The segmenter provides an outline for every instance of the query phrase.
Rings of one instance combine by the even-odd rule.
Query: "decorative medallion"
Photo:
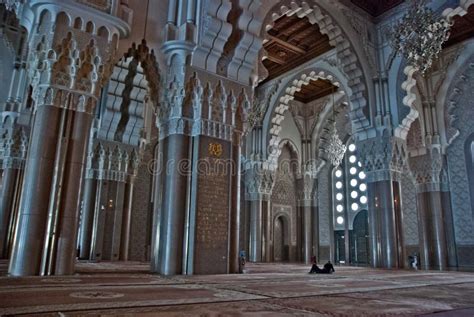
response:
[[[223,153],[223,149],[222,144],[216,143],[210,143],[208,148],[208,152],[210,156],[216,157],[220,158],[221,157]]]

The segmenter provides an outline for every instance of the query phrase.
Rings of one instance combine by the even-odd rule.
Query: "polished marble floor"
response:
[[[66,277],[46,277],[16,278],[0,277],[0,315],[51,316],[251,316],[433,316],[441,317],[452,316],[474,316],[474,273],[453,272],[395,271],[348,267],[336,267],[336,273],[331,275],[309,275],[307,266],[295,264],[247,264],[247,274],[235,275],[161,277],[147,273],[148,264],[136,263],[99,263],[93,264],[79,263],[77,275]],[[0,271],[6,272],[6,262],[0,262]]]

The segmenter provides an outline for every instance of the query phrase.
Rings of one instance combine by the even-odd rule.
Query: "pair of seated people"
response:
[[[314,273],[319,274],[330,274],[334,272],[335,272],[333,264],[329,261],[324,265],[322,269],[320,269],[317,265],[315,260],[314,259],[312,266],[312,267],[309,273],[312,274]]]

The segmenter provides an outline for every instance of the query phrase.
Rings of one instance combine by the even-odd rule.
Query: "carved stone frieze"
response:
[[[24,128],[20,127],[16,127],[15,129],[4,130],[0,140],[0,155],[1,165],[2,169],[23,169],[26,160],[28,144],[28,138]]]
[[[97,25],[98,31],[93,33],[90,28],[85,30],[75,25],[65,13],[61,12],[55,18],[48,14],[44,14],[35,33],[30,36],[30,57],[28,63],[29,75],[33,89],[32,95],[36,107],[45,106],[52,106],[70,109],[77,111],[92,112],[97,102],[102,87],[107,82],[112,71],[117,45],[117,38],[113,37],[105,27]]]
[[[121,182],[132,182],[138,173],[138,169],[141,159],[141,154],[135,149],[118,143],[108,142],[96,142],[90,149],[87,157],[86,178],[90,179],[107,180]]]
[[[236,134],[243,135],[249,109],[249,98],[243,88],[237,96],[233,89],[226,89],[225,85],[222,81],[218,81],[214,86],[210,81],[203,85],[196,72],[192,74],[188,79],[184,86],[174,81],[170,84],[170,89],[165,90],[158,120],[158,126],[160,130],[160,138],[162,139],[174,134],[182,134],[190,136],[203,135],[232,142],[237,139]]]

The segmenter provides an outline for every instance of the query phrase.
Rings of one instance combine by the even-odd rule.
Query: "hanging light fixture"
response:
[[[19,7],[23,2],[23,0],[2,0],[1,2],[0,0],[0,4],[4,4],[7,10],[10,11],[17,11]]]
[[[330,136],[328,140],[328,148],[326,149],[328,158],[332,165],[336,167],[340,165],[344,157],[347,148],[343,143],[339,137],[336,124],[335,111],[335,88],[332,94],[332,100],[333,126],[330,133]]]
[[[394,28],[391,35],[393,49],[406,59],[408,64],[412,66],[423,74],[432,66],[433,62],[438,56],[442,49],[442,44],[449,39],[452,23],[445,19],[435,14],[432,9],[426,6],[426,0],[420,0],[418,1],[413,1],[408,13],[402,19]]]

